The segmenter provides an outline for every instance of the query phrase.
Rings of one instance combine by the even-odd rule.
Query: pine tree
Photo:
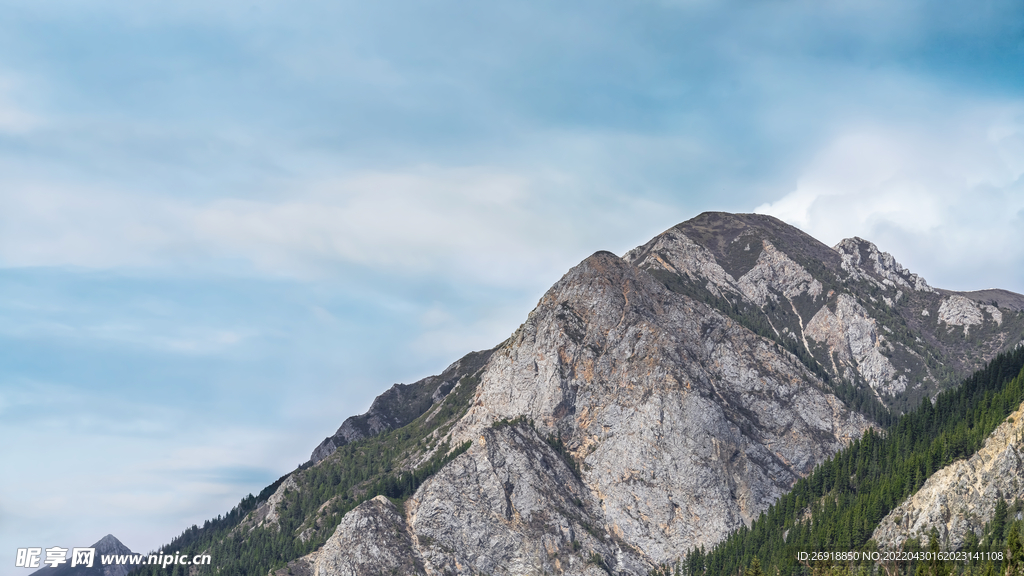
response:
[[[1020,523],[1014,523],[1007,538],[1005,568],[1005,576],[1021,576],[1024,572],[1024,544],[1021,540],[1020,529]]]
[[[745,576],[765,576],[763,571],[759,560],[757,556],[755,556],[745,574]]]

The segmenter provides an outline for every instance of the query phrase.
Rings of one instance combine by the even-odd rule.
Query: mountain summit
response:
[[[870,242],[859,238],[842,239],[833,249],[771,216],[704,213],[671,229],[625,255],[627,261],[657,277],[668,289],[706,302],[761,335],[782,343],[829,383],[844,400],[879,419],[885,416],[879,405],[894,413],[903,412],[981,367],[1000,352],[1016,347],[1024,334],[1021,295],[995,290],[966,293],[936,289]]]
[[[653,567],[675,561],[696,546],[710,547],[739,527],[746,526],[817,465],[866,431],[954,382],[956,378],[1021,342],[1024,331],[1023,297],[1008,292],[958,293],[936,289],[865,240],[848,238],[832,248],[769,216],[706,213],[671,229],[621,257],[601,251],[582,261],[549,289],[515,334],[492,350],[470,354],[438,376],[395,387],[379,397],[367,414],[351,418],[315,449],[309,462],[206,528],[184,533],[180,543],[234,562],[238,570],[264,573],[282,559],[293,559],[278,574],[621,574],[647,574]]]

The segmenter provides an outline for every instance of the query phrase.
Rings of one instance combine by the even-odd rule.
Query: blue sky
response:
[[[390,385],[437,373],[467,351],[491,347],[513,332],[548,286],[589,253],[605,248],[619,254],[703,210],[774,213],[829,244],[855,234],[872,240],[938,288],[1024,290],[1024,5],[1017,1],[622,1],[489,3],[392,1],[0,1],[0,336],[0,556],[8,572],[17,546],[85,546],[112,532],[137,552],[151,550],[192,524],[216,515],[305,460],[316,444]]]

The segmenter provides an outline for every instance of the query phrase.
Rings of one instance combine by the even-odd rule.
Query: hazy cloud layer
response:
[[[1024,105],[1005,103],[978,109],[933,110],[934,119],[925,125],[906,125],[894,119],[890,124],[861,125],[837,137],[807,166],[793,191],[776,201],[759,206],[756,211],[776,215],[831,245],[846,237],[860,235],[897,254],[904,263],[924,274],[937,287],[968,290],[1001,286],[1020,291],[1024,278],[1016,264],[1024,260],[1024,179]]]

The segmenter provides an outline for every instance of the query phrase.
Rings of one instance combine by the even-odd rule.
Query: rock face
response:
[[[872,536],[880,545],[889,549],[899,548],[908,538],[927,535],[932,527],[936,528],[946,549],[955,550],[962,548],[968,532],[973,532],[980,537],[985,523],[992,519],[997,503],[1001,498],[1011,502],[1017,498],[1024,498],[1024,444],[1024,404],[987,438],[983,448],[968,460],[957,461],[933,474],[920,490],[885,517]]]
[[[282,502],[285,496],[286,492],[300,489],[294,479],[294,475],[288,475],[267,500],[259,505],[256,510],[243,524],[245,528],[249,530],[265,526],[277,526],[279,517],[278,511],[278,507]]]
[[[905,391],[907,386],[907,377],[903,374],[899,374],[883,352],[889,352],[892,348],[878,330],[877,324],[864,308],[850,294],[840,294],[836,299],[834,311],[827,306],[823,306],[808,323],[805,329],[806,337],[827,346],[828,356],[825,360],[835,373],[850,381],[856,381],[858,377],[863,378],[877,394],[892,397]]]
[[[525,323],[485,369],[474,407],[453,429],[453,443],[476,438],[484,427],[498,420],[524,415],[533,419],[541,432],[560,436],[581,464],[584,484],[603,501],[601,525],[633,545],[654,562],[673,561],[692,546],[715,544],[731,530],[750,521],[815,465],[867,429],[868,421],[819,388],[823,385],[796,358],[705,305],[673,293],[646,274],[609,253],[598,253],[572,270],[547,293]]]
[[[746,298],[760,307],[764,307],[770,300],[778,302],[775,292],[780,292],[782,296],[788,300],[806,294],[815,299],[822,293],[822,285],[803,268],[784,253],[780,251],[768,240],[762,240],[761,252],[753,268],[740,277],[737,283]]]
[[[650,565],[620,538],[605,531],[599,522],[601,502],[583,483],[553,449],[529,426],[519,425],[483,430],[472,448],[427,482],[407,506],[410,522],[427,565],[437,573],[485,573],[489,574],[594,573],[599,566],[588,566],[588,558],[597,553],[606,565],[628,573],[646,572]]]
[[[425,574],[422,563],[416,555],[411,537],[402,514],[389,500],[382,496],[377,496],[358,507],[345,516],[332,538],[327,541],[316,557],[314,568],[314,576],[389,576],[393,574],[414,575]]]
[[[864,270],[870,270],[879,277],[884,285],[894,287],[899,286],[907,289],[925,292],[935,292],[924,279],[906,269],[890,254],[886,252],[880,252],[874,244],[858,237],[844,239],[833,248],[842,256],[842,268],[853,277],[870,281],[874,280],[870,274],[865,274]]]

